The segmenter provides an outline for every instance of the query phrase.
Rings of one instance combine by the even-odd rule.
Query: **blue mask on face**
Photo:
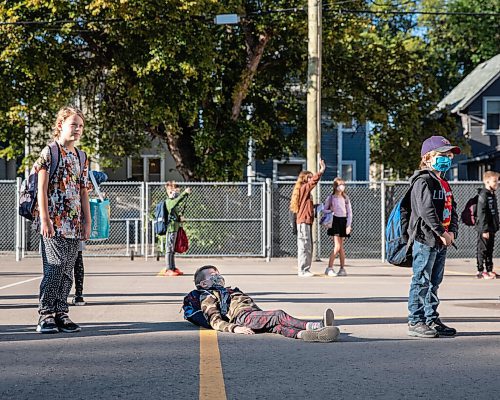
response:
[[[451,158],[447,156],[438,156],[433,159],[431,166],[434,170],[442,172],[445,172],[449,170],[451,166],[452,162]]]

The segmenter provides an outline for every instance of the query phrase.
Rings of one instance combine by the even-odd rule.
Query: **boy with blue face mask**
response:
[[[411,195],[411,212],[408,230],[408,234],[413,245],[413,259],[412,263],[413,273],[408,299],[409,321],[408,336],[431,338],[442,336],[452,336],[456,334],[456,330],[445,325],[440,319],[437,310],[439,303],[438,290],[443,278],[447,248],[456,240],[458,228],[458,218],[454,201],[450,186],[443,176],[450,167],[453,156],[460,153],[459,147],[451,145],[447,139],[441,136],[432,136],[423,142],[421,150],[421,157],[420,170],[416,171],[409,181],[412,186]]]

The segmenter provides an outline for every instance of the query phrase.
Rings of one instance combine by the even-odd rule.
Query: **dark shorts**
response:
[[[332,227],[327,230],[327,234],[330,236],[349,237],[351,236],[346,234],[347,217],[341,217],[333,216]]]

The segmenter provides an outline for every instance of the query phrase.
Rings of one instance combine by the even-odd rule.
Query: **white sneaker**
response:
[[[300,271],[298,274],[299,277],[312,277],[315,275],[309,271]]]
[[[344,268],[340,268],[337,274],[337,276],[347,276],[347,274]]]
[[[327,267],[325,270],[325,275],[332,277],[334,277],[338,275],[334,270],[333,268]]]
[[[328,308],[324,311],[323,318],[323,326],[334,326],[334,312],[329,308]]]

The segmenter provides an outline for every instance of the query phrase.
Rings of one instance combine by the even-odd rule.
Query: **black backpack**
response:
[[[164,235],[167,233],[168,221],[168,212],[165,201],[162,201],[156,205],[154,214],[155,222],[154,228],[156,235]]]
[[[476,195],[468,200],[461,214],[461,220],[465,225],[470,226],[475,226],[477,214],[478,194],[476,194]]]
[[[23,180],[20,189],[20,197],[18,210],[19,215],[31,221],[34,219],[33,212],[37,203],[38,181],[38,176],[33,167],[28,177],[29,178]],[[51,157],[49,176],[49,182],[51,182],[58,168],[60,157],[60,152],[59,145],[54,141],[48,145],[50,151]],[[86,161],[86,153],[78,149],[75,147],[80,164],[80,170],[82,174]],[[56,159],[56,163],[52,161]]]

